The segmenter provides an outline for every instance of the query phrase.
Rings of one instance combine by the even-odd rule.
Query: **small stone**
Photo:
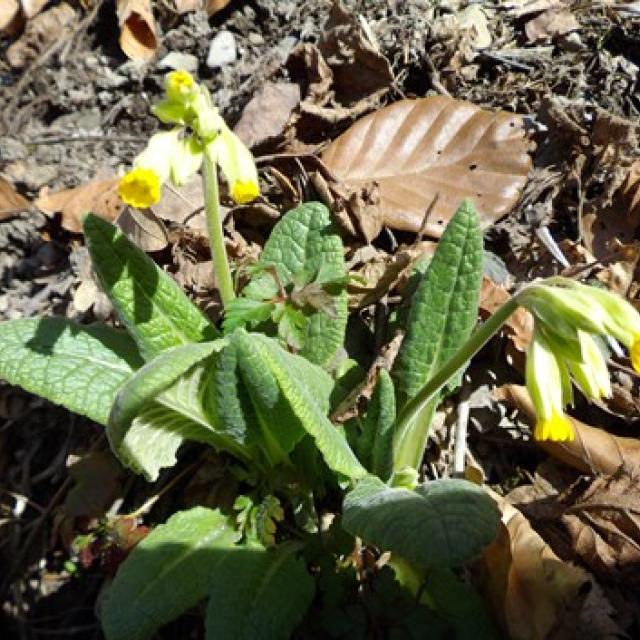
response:
[[[235,37],[230,31],[220,31],[213,39],[210,45],[206,63],[209,68],[221,67],[227,64],[234,62],[237,58],[237,53]]]
[[[175,52],[170,52],[159,62],[158,67],[162,69],[167,69],[187,71],[187,72],[192,73],[196,72],[198,67],[198,60],[196,56],[187,53]]]
[[[0,140],[0,162],[9,162],[26,159],[28,155],[28,151],[25,145],[16,139],[7,137],[2,137]]]
[[[254,32],[251,32],[248,37],[249,42],[253,45],[260,45],[264,44],[264,39],[262,35],[258,33]]]

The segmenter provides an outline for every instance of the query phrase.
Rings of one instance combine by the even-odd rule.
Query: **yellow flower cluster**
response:
[[[155,114],[163,123],[177,125],[174,129],[153,135],[146,148],[134,161],[132,170],[123,176],[119,185],[119,195],[124,202],[137,208],[148,207],[160,201],[162,184],[170,179],[174,185],[179,186],[200,169],[204,152],[214,162],[219,165],[228,183],[231,197],[238,203],[245,204],[256,198],[260,194],[257,170],[253,157],[248,149],[228,127],[212,103],[210,95],[204,86],[197,84],[191,75],[184,71],[173,71],[165,77],[165,98],[152,109]]]
[[[640,372],[640,316],[633,306],[619,296],[604,290],[582,284],[566,278],[553,278],[541,284],[533,284],[518,295],[520,302],[534,315],[535,323],[533,338],[527,353],[526,382],[537,416],[534,436],[541,440],[565,441],[574,439],[574,432],[570,421],[564,413],[564,406],[573,403],[572,383],[577,386],[588,400],[611,396],[611,385],[605,355],[605,347],[599,336],[610,335],[628,348],[633,367]]]

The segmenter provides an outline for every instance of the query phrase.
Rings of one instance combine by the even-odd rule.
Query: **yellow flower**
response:
[[[580,330],[578,334],[582,355],[582,361],[568,360],[569,369],[578,387],[588,399],[593,400],[611,396],[611,383],[605,357],[592,336]]]
[[[231,187],[231,196],[236,203],[245,204],[253,200],[258,197],[260,193],[259,188],[256,182],[246,181],[236,181]]]
[[[193,76],[186,71],[180,70],[171,72],[165,77],[165,91],[169,100],[175,102],[183,101],[185,97],[189,96],[192,92],[195,82]]]
[[[535,439],[571,440],[574,436],[571,424],[564,414],[563,409],[567,393],[568,375],[566,365],[558,359],[549,343],[544,337],[539,325],[534,327],[534,335],[528,349],[525,374],[527,387],[536,413],[537,422],[534,431]]]
[[[572,424],[565,414],[561,412],[559,413],[554,413],[548,418],[538,419],[534,429],[534,436],[536,440],[567,441],[573,440],[575,436]]]
[[[230,196],[239,204],[245,204],[256,198],[260,193],[257,169],[252,154],[240,139],[229,129],[225,126],[214,141],[206,146],[206,151],[214,162],[218,163],[229,185]]]
[[[141,167],[136,167],[123,176],[119,184],[119,193],[120,197],[125,203],[137,208],[146,208],[156,203],[160,200],[161,186],[161,180],[157,173],[152,169]]]
[[[640,336],[636,336],[633,340],[632,344],[630,348],[630,357],[633,367],[636,371],[640,373]]]

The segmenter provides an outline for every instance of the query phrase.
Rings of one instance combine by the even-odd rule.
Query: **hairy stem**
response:
[[[402,409],[396,421],[394,431],[394,472],[400,472],[403,468],[411,467],[417,470],[422,460],[432,416],[439,399],[437,394],[447,382],[460,371],[473,356],[496,334],[509,317],[519,307],[519,296],[517,295],[506,302],[482,325],[472,334],[464,345],[437,371]]]
[[[235,298],[235,293],[225,246],[219,200],[217,170],[215,162],[204,152],[202,175],[205,207],[214,273],[224,307]]]

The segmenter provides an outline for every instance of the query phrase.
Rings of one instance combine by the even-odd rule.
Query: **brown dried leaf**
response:
[[[123,231],[128,236],[144,251],[151,252],[160,251],[166,247],[168,243],[167,231],[161,220],[150,210],[140,210],[127,207],[119,217],[117,221],[118,225]]]
[[[44,7],[50,0],[20,0],[22,10],[25,15],[27,19],[31,19],[40,13]]]
[[[520,307],[509,317],[504,326],[508,336],[514,346],[519,352],[525,352],[532,337],[533,325],[533,318],[524,308]],[[492,280],[485,276],[483,280],[480,296],[479,308],[482,317],[485,319],[492,314],[508,300],[512,297],[503,286],[497,284]]]
[[[491,607],[502,624],[505,635],[513,640],[568,640],[576,637],[576,629],[583,627],[588,633],[594,602],[599,604],[601,619],[597,622],[598,632],[606,635],[586,635],[591,638],[616,637],[607,635],[618,629],[610,618],[612,608],[590,575],[582,568],[561,560],[531,526],[523,514],[504,499],[494,496],[502,512],[502,526],[498,539],[484,551],[479,567],[482,587]]]
[[[62,2],[29,21],[21,37],[8,48],[6,54],[7,60],[13,68],[22,68],[37,57],[48,46],[61,37],[62,32],[76,17],[75,11],[67,2]]]
[[[0,31],[7,35],[13,35],[18,31],[20,22],[21,22],[25,19],[21,15],[19,0],[3,0],[0,4]]]
[[[158,47],[158,42],[152,8],[151,0],[117,0],[117,13],[120,30],[120,45],[123,51],[130,59],[138,61],[148,60],[153,57]]]
[[[16,214],[29,208],[29,203],[27,199],[16,191],[12,185],[8,181],[1,177],[0,178],[0,220],[8,218]]]
[[[602,429],[590,426],[574,418],[570,418],[576,434],[574,441],[564,442],[538,441],[537,444],[549,454],[583,473],[612,475],[622,467],[630,469],[640,469],[640,440],[612,435]],[[533,424],[535,420],[535,412],[526,388],[519,385],[505,385],[493,391],[495,399],[503,401],[522,412],[525,418]]]
[[[621,468],[613,477],[596,478],[580,495],[576,496],[572,506],[567,508],[562,518],[571,539],[573,548],[587,566],[596,574],[609,581],[614,580],[628,587],[640,585],[640,470],[636,469],[630,473],[627,469]]]
[[[50,194],[46,192],[34,201],[34,205],[46,215],[51,216],[59,212],[62,214],[62,226],[69,231],[76,233],[82,233],[82,219],[89,211],[109,221],[114,221],[124,208],[124,204],[120,199],[118,193],[119,177],[113,176],[108,178],[98,178],[86,184],[70,189],[66,189]]]
[[[247,146],[254,147],[281,136],[293,110],[300,103],[300,86],[289,82],[266,82],[245,107],[241,116],[240,120],[233,130]]]
[[[324,164],[349,188],[356,189],[373,181],[378,183],[385,224],[391,228],[417,232],[421,228],[425,214],[435,197],[440,195],[424,230],[430,235],[439,237],[462,200],[467,197],[474,199],[485,228],[509,212],[525,184],[531,163],[522,120],[519,116],[502,112],[490,112],[470,103],[439,96],[416,100],[404,100],[364,117],[328,146],[323,155]]]
[[[230,0],[206,0],[206,10],[209,16],[211,16],[225,8],[230,2]]]
[[[567,8],[561,7],[555,7],[545,11],[525,24],[525,31],[528,41],[531,43],[550,40],[558,36],[577,30],[580,26],[574,15]]]
[[[151,211],[164,221],[172,222],[192,228],[206,230],[207,226],[206,219],[203,208],[204,201],[202,180],[199,174],[195,174],[183,185],[178,187],[168,184],[163,185],[161,198],[159,202],[151,206]]]

